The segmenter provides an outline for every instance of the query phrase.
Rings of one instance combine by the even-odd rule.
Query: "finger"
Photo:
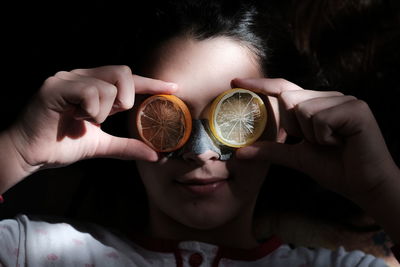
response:
[[[136,93],[141,94],[158,94],[162,93],[171,94],[176,92],[178,88],[178,85],[174,83],[148,78],[136,75],[133,75],[133,78],[136,90]]]
[[[131,70],[128,66],[122,65],[116,65],[114,66],[104,66],[96,68],[86,69],[77,69],[70,71],[73,73],[96,78],[116,86],[118,90],[117,95],[115,101],[113,105],[113,114],[117,111],[126,110],[132,108],[134,101],[134,97],[135,93],[134,84],[133,78]]]
[[[279,96],[282,92],[289,91],[304,90],[295,84],[288,81],[284,79],[280,79],[258,78],[251,78],[243,79],[235,78],[232,82],[233,87],[239,87],[252,90],[259,93],[263,93],[267,95],[274,96]]]
[[[136,139],[116,137],[106,133],[102,132],[100,137],[102,142],[99,142],[99,146],[96,151],[94,157],[100,157],[113,158],[125,160],[141,160],[154,162],[158,160],[158,154],[148,146],[142,142]]]
[[[40,91],[41,98],[45,100],[49,108],[59,113],[66,111],[67,109],[71,109],[71,105],[75,107],[75,112],[78,116],[78,118],[94,118],[99,113],[100,107],[98,90],[95,86],[78,81],[65,80],[52,75],[45,81]]]
[[[135,93],[144,94],[158,94],[163,93],[170,94],[175,93],[178,87],[177,84],[144,77],[136,75],[132,75],[131,69],[127,66],[103,66],[98,68],[88,69],[79,69],[72,71],[81,74],[95,77],[113,84],[117,86],[119,95],[117,95],[117,99],[125,108],[129,108],[134,104]]]
[[[312,119],[314,115],[323,110],[328,109],[335,106],[340,105],[346,102],[351,101],[357,99],[353,96],[330,96],[328,97],[319,97],[310,99],[305,101],[298,104],[294,107],[294,112],[301,128],[304,138],[311,143],[318,143],[315,137],[314,126]]]
[[[343,139],[346,139],[354,135],[357,135],[364,132],[372,132],[376,125],[376,122],[367,104],[361,100],[351,100],[342,104],[323,110],[314,116],[313,121],[316,139],[322,144],[333,145],[341,143]]]
[[[264,94],[277,97],[279,101],[279,109],[281,120],[281,126],[285,129],[288,134],[299,137],[304,137],[299,123],[294,113],[293,108],[298,104],[309,99],[318,97],[342,95],[341,93],[337,92],[316,91],[310,90],[305,90],[295,84],[283,79],[277,79],[259,78],[257,79],[252,78],[248,79],[234,79],[231,83],[235,86],[243,87]]]
[[[325,91],[305,90],[295,90],[291,91],[283,91],[279,97],[281,103],[285,106],[286,110],[290,110],[301,103],[309,100],[317,98],[330,97],[338,96],[342,96],[344,95],[340,92],[334,91]]]
[[[301,103],[307,101],[311,99],[325,97],[342,96],[343,94],[339,92],[331,91],[325,91],[303,90],[293,90],[291,91],[285,91],[281,93],[278,97],[279,104],[281,116],[281,126],[291,135],[299,137],[304,137],[305,132],[303,132],[301,127],[301,123],[298,119],[295,113],[295,107]]]
[[[72,72],[60,71],[55,76],[66,80],[75,81],[88,84],[94,86],[98,91],[99,103],[100,107],[98,113],[92,117],[96,123],[100,123],[104,122],[106,118],[110,115],[111,109],[113,107],[118,91],[117,87],[112,84],[96,78],[89,76],[82,75]]]

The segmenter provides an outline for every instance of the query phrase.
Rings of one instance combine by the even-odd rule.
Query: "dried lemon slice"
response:
[[[263,134],[267,120],[267,112],[263,100],[255,93],[245,89],[235,88],[224,92],[215,99],[210,107],[209,120],[210,129],[215,138],[223,144],[227,146],[237,148],[249,145],[256,141]]]
[[[153,95],[145,100],[139,107],[136,120],[138,132],[143,141],[155,150],[159,152],[169,152],[178,149],[184,145],[188,139],[190,135],[192,127],[192,121],[190,111],[184,102],[174,95]]]

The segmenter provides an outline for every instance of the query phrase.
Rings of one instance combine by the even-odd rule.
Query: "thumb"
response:
[[[241,148],[236,151],[236,156],[238,159],[249,160],[262,160],[269,161],[272,163],[285,166],[294,169],[301,170],[300,162],[297,158],[299,154],[298,151],[298,147],[295,145],[266,141],[261,141],[263,142],[258,142],[250,146],[245,147]]]
[[[107,133],[103,132],[100,140],[101,140],[99,145],[94,156],[95,157],[112,158],[126,160],[142,160],[154,162],[158,160],[158,154],[152,149],[144,143],[136,139],[117,137],[111,135]]]

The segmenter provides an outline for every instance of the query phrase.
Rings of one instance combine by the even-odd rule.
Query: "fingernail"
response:
[[[170,89],[175,92],[176,90],[177,92],[178,87],[179,86],[175,83],[169,83],[167,84]]]
[[[148,160],[151,162],[157,162],[159,159],[159,154],[156,152],[155,152],[151,154],[152,155],[148,157]]]

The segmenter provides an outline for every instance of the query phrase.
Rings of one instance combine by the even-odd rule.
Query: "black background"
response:
[[[38,90],[45,79],[61,70],[68,70],[114,64],[125,64],[131,66],[134,72],[135,52],[141,45],[135,46],[134,37],[134,29],[144,23],[150,23],[135,4],[130,5],[116,1],[77,2],[73,1],[56,1],[51,4],[29,3],[15,2],[4,7],[1,25],[1,58],[0,109],[1,119],[0,130],[4,130],[13,122],[34,93]],[[137,175],[132,163],[107,159],[94,159],[76,163],[61,169],[45,170],[31,176],[4,194],[6,202],[0,207],[0,218],[13,217],[16,213],[44,214],[90,220],[109,225],[117,225],[116,221],[123,221],[127,218],[115,219],[115,214],[131,214],[135,208],[143,210],[139,203],[135,202],[136,196],[144,197],[140,189]],[[343,214],[347,215],[355,210],[348,202],[325,191],[300,174],[284,169],[285,175],[270,180],[270,207],[290,209],[297,205],[300,210],[313,210],[320,215],[339,219]],[[399,159],[399,133],[398,118],[400,108],[397,102],[399,88],[397,81],[399,62],[391,59],[389,64],[396,64],[384,78],[367,76],[359,80],[359,88],[343,88],[344,93],[352,93],[368,102],[375,113],[386,137],[395,160]],[[124,135],[127,124],[123,116],[115,115],[103,126],[111,134]],[[399,59],[398,51],[393,47],[397,54],[383,53],[388,58],[392,57]],[[277,167],[272,172],[283,172],[281,168]],[[370,92],[376,89],[377,95]],[[289,58],[282,62],[290,62]]]
[[[1,117],[0,130],[4,130],[15,121],[32,96],[38,91],[45,79],[62,70],[68,71],[77,68],[88,68],[106,65],[117,65],[122,64],[132,66],[133,58],[127,58],[122,55],[126,49],[137,49],[133,46],[128,47],[124,46],[125,41],[133,38],[135,23],[143,21],[138,7],[133,4],[130,8],[117,1],[76,2],[72,1],[55,1],[51,3],[25,3],[19,2],[9,3],[1,12],[7,15],[2,17],[1,26],[2,50],[0,95],[1,103],[0,107]],[[75,218],[106,224],[117,224],[115,214],[132,213],[125,208],[133,203],[131,196],[143,194],[134,183],[138,182],[134,163],[107,159],[93,159],[80,162],[58,169],[43,170],[27,178],[4,194],[5,203],[0,206],[0,218],[14,217],[17,213],[57,216]],[[127,124],[124,116],[116,115],[101,127],[110,133],[121,136],[125,135]],[[120,213],[117,209],[124,209]]]

